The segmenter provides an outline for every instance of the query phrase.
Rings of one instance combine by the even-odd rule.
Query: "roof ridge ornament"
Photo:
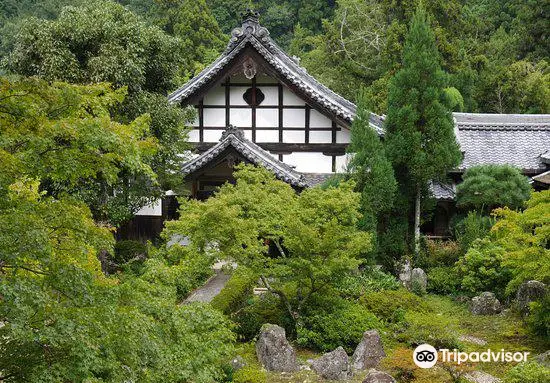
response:
[[[237,27],[232,30],[230,39],[225,53],[232,51],[240,42],[246,38],[254,37],[265,47],[270,51],[274,48],[274,44],[270,37],[269,31],[264,27],[260,25],[259,21],[260,13],[248,7],[247,10],[241,14],[242,18],[242,23],[241,27]]]
[[[259,21],[260,13],[252,8],[248,7],[245,11],[241,13],[241,16],[243,24],[248,21],[254,22],[259,24]]]
[[[242,141],[245,137],[244,136],[244,131],[241,129],[232,125],[230,123],[222,133],[222,135],[220,141],[224,139],[230,135],[233,135]]]

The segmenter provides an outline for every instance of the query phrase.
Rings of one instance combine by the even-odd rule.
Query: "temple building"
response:
[[[355,105],[321,84],[299,65],[299,60],[286,54],[271,38],[267,29],[260,25],[258,13],[250,11],[244,15],[242,26],[234,29],[226,49],[216,60],[199,74],[169,96],[169,101],[185,107],[191,105],[197,109],[197,117],[188,139],[195,147],[195,157],[183,166],[182,174],[193,198],[205,199],[222,184],[232,180],[233,164],[243,161],[266,167],[280,179],[299,189],[317,185],[334,173],[344,171],[348,160],[346,149],[350,141],[350,130],[356,109]],[[449,173],[449,184],[432,183],[431,189],[438,202],[434,223],[425,229],[433,235],[447,235],[449,217],[454,213],[455,184],[461,181],[462,174],[468,167],[484,164],[509,164],[519,167],[532,181],[535,188],[548,188],[550,184],[550,115],[517,115],[454,113],[455,132],[464,157],[461,165]],[[162,217],[167,208],[159,204],[143,208],[137,216]],[[384,116],[371,115],[370,125],[384,138]]]

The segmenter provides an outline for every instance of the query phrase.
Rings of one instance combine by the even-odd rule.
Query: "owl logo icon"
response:
[[[413,360],[415,364],[419,367],[424,369],[433,367],[436,363],[438,358],[438,354],[436,349],[432,346],[428,344],[422,344],[415,349],[413,353]]]

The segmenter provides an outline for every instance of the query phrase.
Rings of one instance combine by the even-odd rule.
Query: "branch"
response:
[[[283,291],[276,289],[275,289],[271,286],[267,280],[264,275],[260,275],[260,278],[265,287],[272,293],[278,295],[282,301],[291,317],[295,319],[297,318],[297,313],[295,313],[292,309],[292,307],[288,299]]]

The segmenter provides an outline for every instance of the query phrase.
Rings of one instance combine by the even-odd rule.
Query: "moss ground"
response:
[[[482,346],[462,341],[462,348],[465,352],[492,350],[498,350],[530,352],[531,356],[546,351],[549,346],[527,332],[520,317],[515,313],[510,311],[494,316],[475,316],[471,315],[465,304],[459,303],[447,297],[429,295],[424,298],[434,313],[434,320],[441,319],[452,321],[458,336],[467,335],[485,340],[487,344]],[[443,365],[439,363],[435,368],[424,370],[417,368],[412,361],[412,348],[396,342],[385,343],[387,356],[382,362],[380,368],[390,373],[401,383],[451,383],[460,381],[451,376],[450,370],[456,371],[456,366]],[[326,382],[312,371],[304,370],[292,374],[288,373],[266,373],[266,382],[273,383],[309,383]],[[501,379],[509,368],[513,367],[514,363],[478,363],[459,367],[461,371],[474,370],[482,370]],[[250,368],[262,369],[256,358],[253,342],[239,345],[238,354],[244,358]],[[297,349],[298,358],[301,364],[306,364],[307,360],[317,358],[320,354],[309,350]],[[353,377],[349,382],[361,382],[366,373],[361,373]]]

